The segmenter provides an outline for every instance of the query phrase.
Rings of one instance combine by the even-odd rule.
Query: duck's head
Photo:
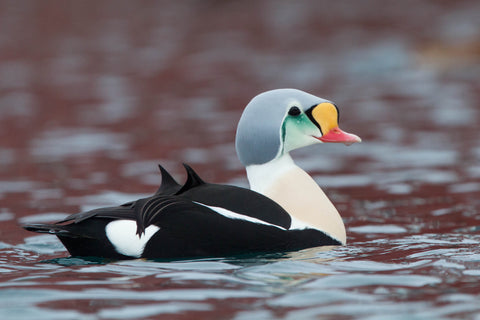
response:
[[[295,149],[317,143],[343,143],[349,145],[362,140],[357,136],[343,131],[338,127],[339,113],[338,109],[332,102],[296,89],[278,89],[262,93],[253,98],[245,109],[238,124],[236,138],[236,148],[239,159],[245,166],[262,164],[278,158]]]

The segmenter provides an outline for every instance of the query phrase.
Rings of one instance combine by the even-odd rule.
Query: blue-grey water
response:
[[[0,1],[0,319],[342,319],[480,319],[480,136],[480,4],[474,0],[389,2],[372,0],[355,2],[305,1],[258,1],[254,3],[227,1],[100,1]],[[181,182],[185,177],[180,163],[189,162],[207,181],[247,186],[246,175],[234,152],[235,127],[244,106],[258,92],[281,87],[296,87],[334,101],[340,109],[340,127],[362,137],[364,142],[347,147],[340,145],[318,145],[293,152],[294,160],[314,177],[340,211],[347,227],[348,245],[259,256],[229,257],[188,261],[112,261],[71,258],[55,236],[32,234],[20,228],[20,224],[58,221],[70,213],[126,202],[154,192],[160,181],[156,163],[161,163]]]
[[[63,252],[61,244],[51,237],[43,235],[26,238],[24,244],[12,247],[4,245],[1,274],[4,280],[0,289],[2,319],[151,319],[162,316],[169,318],[262,319],[352,319],[434,319],[473,318],[480,310],[478,302],[478,278],[480,274],[480,236],[451,233],[447,235],[430,234],[394,236],[378,232],[375,240],[353,242],[347,246],[330,250],[316,248],[280,255],[164,262],[138,260],[117,262],[71,258],[41,259]]]

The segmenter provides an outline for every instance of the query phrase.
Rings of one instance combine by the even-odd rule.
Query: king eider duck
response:
[[[26,230],[54,234],[59,238],[72,256],[91,256],[115,259],[145,258],[150,259],[180,259],[204,257],[221,257],[257,253],[285,252],[326,245],[342,245],[346,243],[346,233],[342,219],[335,207],[312,178],[294,163],[288,152],[301,147],[318,143],[338,143],[351,144],[362,140],[357,136],[343,131],[338,127],[339,111],[335,104],[329,101],[296,89],[278,89],[262,93],[252,99],[245,109],[239,122],[236,135],[236,148],[239,159],[246,168],[250,189],[204,182],[190,166],[186,165],[187,179],[184,185],[179,185],[161,165],[162,184],[153,196],[126,203],[116,207],[108,207],[71,215],[54,224],[35,224],[23,225]]]

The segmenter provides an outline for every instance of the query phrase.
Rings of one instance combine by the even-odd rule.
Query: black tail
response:
[[[129,258],[117,253],[113,247],[109,242],[105,235],[105,225],[112,220],[106,219],[97,220],[92,224],[90,219],[88,219],[79,224],[73,223],[65,225],[57,224],[29,224],[21,226],[29,231],[56,235],[72,256],[85,256],[108,257],[123,259]]]
[[[40,233],[45,233],[57,235],[68,235],[69,233],[65,228],[65,227],[61,225],[49,224],[29,224],[21,226],[28,231],[30,231]]]

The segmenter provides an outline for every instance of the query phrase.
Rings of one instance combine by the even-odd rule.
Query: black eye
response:
[[[296,116],[300,115],[301,111],[298,107],[294,106],[289,109],[288,114],[292,116]]]

